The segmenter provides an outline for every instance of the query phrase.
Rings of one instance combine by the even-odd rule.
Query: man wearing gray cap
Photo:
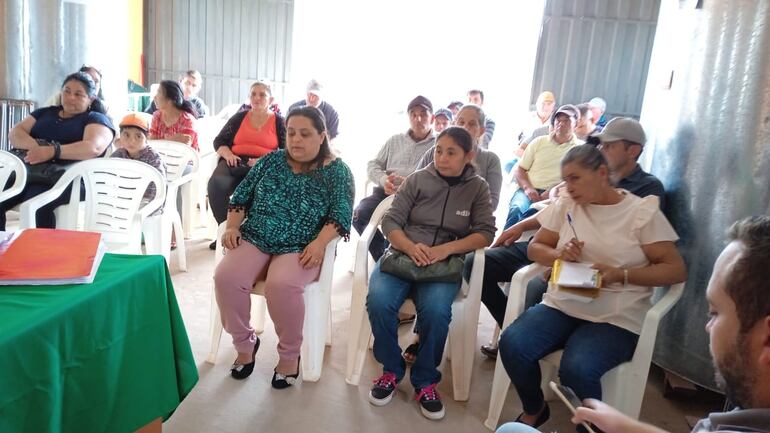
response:
[[[395,134],[385,143],[373,160],[369,161],[367,169],[368,179],[376,185],[372,194],[362,199],[353,214],[353,226],[360,235],[368,223],[375,209],[386,197],[395,193],[405,178],[415,171],[418,162],[422,156],[435,143],[435,136],[431,126],[433,119],[433,110],[432,103],[425,97],[421,95],[416,97],[408,104],[407,111],[409,117],[410,129],[403,133]],[[378,229],[370,245],[369,250],[376,262],[384,252],[386,246],[384,237]]]
[[[324,100],[322,93],[323,87],[316,79],[311,79],[307,86],[306,99],[296,102],[290,106],[288,112],[291,112],[293,109],[305,106],[312,106],[319,109],[323,114],[325,118],[327,131],[329,135],[329,140],[334,140],[338,134],[339,119],[337,111],[331,105]]]
[[[638,196],[643,197],[650,195],[659,196],[661,210],[665,212],[665,198],[663,184],[655,176],[644,171],[637,162],[646,141],[646,135],[641,125],[637,120],[630,118],[615,118],[608,122],[602,132],[594,136],[588,137],[588,143],[597,145],[599,149],[608,161],[612,181],[616,187],[626,189]]]

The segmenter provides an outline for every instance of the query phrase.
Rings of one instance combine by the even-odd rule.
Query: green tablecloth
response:
[[[131,432],[159,417],[168,418],[198,380],[197,370],[166,266],[162,256],[105,255],[93,284],[84,285],[50,286],[0,286],[0,433],[24,432]]]

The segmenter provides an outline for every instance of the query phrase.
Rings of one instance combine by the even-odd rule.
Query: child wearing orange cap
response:
[[[149,130],[148,122],[143,118],[141,114],[132,113],[125,116],[120,123],[120,136],[116,141],[117,150],[111,154],[111,157],[130,159],[140,161],[152,166],[161,171],[165,176],[166,170],[159,154],[148,145],[148,139],[147,135]],[[144,194],[143,201],[151,201],[155,196],[156,190],[154,184],[150,184]],[[162,207],[152,214],[154,215],[162,213]]]

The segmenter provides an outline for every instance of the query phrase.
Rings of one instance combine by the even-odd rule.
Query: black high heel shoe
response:
[[[271,380],[271,384],[273,388],[278,389],[284,389],[294,385],[297,381],[300,371],[300,364],[301,356],[297,362],[297,372],[292,375],[285,375],[278,373],[274,369],[274,374]]]
[[[260,340],[258,336],[254,345],[253,354],[253,359],[251,363],[245,364],[241,364],[234,362],[230,370],[230,375],[235,379],[241,380],[247,378],[253,371],[255,364],[256,354],[260,345]]]

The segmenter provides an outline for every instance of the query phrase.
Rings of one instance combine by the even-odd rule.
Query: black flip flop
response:
[[[407,355],[411,355],[415,357],[415,359],[417,355],[419,350],[419,343],[412,343],[404,350],[402,356],[406,362],[407,364],[411,364],[415,361],[408,359],[407,360]]]

